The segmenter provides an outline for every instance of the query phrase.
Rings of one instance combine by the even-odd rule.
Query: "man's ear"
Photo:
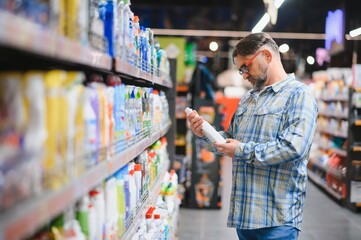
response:
[[[273,56],[271,52],[267,49],[264,49],[263,52],[263,56],[264,54],[267,63],[270,63],[272,60]]]

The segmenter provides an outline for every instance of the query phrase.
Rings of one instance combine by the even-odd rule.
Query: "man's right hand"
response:
[[[203,117],[199,116],[197,112],[194,109],[188,116],[187,118],[190,123],[190,126],[195,135],[197,135],[199,137],[203,137],[205,136],[202,131],[202,124],[204,120],[203,121]]]

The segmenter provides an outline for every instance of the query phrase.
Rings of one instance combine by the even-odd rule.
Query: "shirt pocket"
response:
[[[283,108],[279,107],[277,108],[271,107],[263,106],[256,109],[254,114],[256,119],[255,120],[256,127],[258,128],[259,132],[259,134],[266,137],[265,141],[268,141],[270,137],[272,139],[277,138],[280,127],[282,119]]]

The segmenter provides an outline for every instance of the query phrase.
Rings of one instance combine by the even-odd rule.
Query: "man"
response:
[[[282,65],[277,44],[267,33],[255,33],[247,36],[238,42],[233,52],[233,57],[241,75],[253,85],[253,89],[249,91],[246,96],[242,98],[230,124],[228,131],[220,133],[228,140],[225,144],[211,143],[202,132],[201,127],[203,120],[194,110],[188,117],[193,132],[202,139],[203,144],[210,150],[232,157],[233,165],[232,176],[233,182],[228,223],[228,227],[236,228],[239,239],[269,239],[288,240],[297,239],[301,228],[303,208],[306,194],[307,174],[307,162],[316,127],[317,109],[316,102],[308,87],[295,79],[294,74],[287,74]]]

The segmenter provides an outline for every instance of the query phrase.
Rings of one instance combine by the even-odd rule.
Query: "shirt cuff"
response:
[[[201,140],[208,141],[208,138],[205,136],[201,137],[199,137]]]
[[[246,159],[246,154],[245,156],[244,149],[246,144],[241,142],[240,142],[237,147],[235,153],[235,157],[242,160],[247,163],[252,163],[252,160],[248,159]]]

